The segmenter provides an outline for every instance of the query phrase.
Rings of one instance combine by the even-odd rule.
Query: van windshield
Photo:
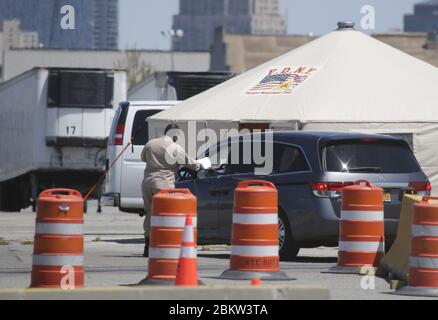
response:
[[[355,141],[339,141],[331,142],[323,148],[322,157],[322,162],[323,170],[335,172],[355,172],[378,173],[410,173],[422,171],[407,144],[389,140]]]

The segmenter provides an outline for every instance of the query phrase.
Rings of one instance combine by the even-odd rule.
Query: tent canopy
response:
[[[223,121],[273,121],[296,120],[307,122],[317,121],[362,122],[438,122],[438,69],[358,31],[352,30],[333,31],[324,36],[185,101],[178,105],[155,115],[152,119],[166,121],[200,120]]]

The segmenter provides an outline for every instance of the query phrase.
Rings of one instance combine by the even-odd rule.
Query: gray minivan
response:
[[[412,152],[408,144],[402,139],[389,136],[338,132],[322,132],[292,131],[272,133],[272,139],[266,143],[265,134],[251,134],[225,140],[212,147],[198,158],[209,157],[212,161],[220,158],[211,170],[195,173],[182,170],[178,177],[177,188],[189,188],[198,198],[198,231],[199,241],[205,243],[230,243],[231,236],[234,190],[239,181],[250,179],[263,179],[273,182],[278,189],[279,201],[279,225],[280,257],[284,260],[295,258],[300,248],[324,246],[337,246],[341,200],[341,189],[360,179],[365,179],[384,189],[384,199],[385,235],[389,246],[395,238],[399,219],[402,197],[406,192],[430,195],[431,185]],[[231,150],[243,150],[246,143],[254,143],[256,140],[263,144],[272,143],[273,157],[272,172],[263,176],[255,175],[255,163],[244,163],[241,151],[238,161],[231,161]]]

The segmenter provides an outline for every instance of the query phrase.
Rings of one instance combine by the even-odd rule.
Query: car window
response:
[[[228,157],[228,164],[226,168],[226,173],[231,174],[250,173],[254,172],[255,166],[253,162],[251,141],[247,141],[243,142],[241,136],[238,141],[231,143],[229,156]]]
[[[275,143],[273,149],[274,157],[274,161],[273,172],[276,173],[296,172],[303,171],[309,171],[310,169],[306,160],[302,152],[299,148],[292,146],[283,144]]]
[[[228,142],[228,145],[224,144],[223,143],[221,155],[217,155],[220,148],[216,146],[210,149],[206,154],[210,159],[210,161],[217,161],[218,165],[213,166],[217,168],[226,163],[225,172],[227,174],[234,174],[253,173],[256,167],[263,167],[264,164],[260,165],[256,165],[254,162],[253,147],[253,141],[243,141],[241,136],[239,141]],[[274,143],[273,148],[267,148],[265,142],[261,142],[261,156],[267,159],[269,156],[266,150],[273,150],[272,154],[273,160],[273,173],[280,173],[306,171],[311,170],[302,151],[297,147],[284,144]]]
[[[161,111],[162,110],[141,110],[136,112],[134,119],[131,133],[131,137],[133,137],[133,145],[145,145],[148,141],[148,127],[147,118]]]
[[[408,173],[417,172],[421,170],[414,156],[410,150],[407,144],[398,142],[377,140],[369,141],[364,141],[345,141],[335,142],[325,147],[322,157],[323,169],[327,171],[344,172],[363,172],[386,173]]]
[[[204,156],[209,158],[213,168],[218,168],[225,164],[227,164],[230,150],[228,146],[228,143],[220,143],[222,144],[217,144],[211,147],[206,151]]]

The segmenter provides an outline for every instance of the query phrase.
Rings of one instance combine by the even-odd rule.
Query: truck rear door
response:
[[[80,69],[76,70],[62,69],[54,69],[50,71],[48,82],[47,113],[48,118],[46,139],[49,146],[72,146],[105,147],[106,141],[114,114],[113,98],[114,90],[114,73],[105,71],[87,70]]]

